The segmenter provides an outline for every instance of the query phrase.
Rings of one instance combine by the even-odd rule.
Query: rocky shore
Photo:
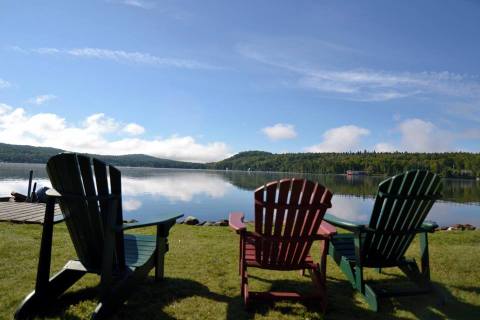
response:
[[[181,220],[176,223],[181,224],[182,224],[198,226],[228,226],[228,220],[224,219],[223,219],[216,221],[201,221],[197,218],[193,216],[189,216],[182,220]]]
[[[439,228],[435,229],[438,231],[454,231],[459,230],[463,231],[468,230],[476,230],[476,227],[470,224],[455,224],[451,226],[446,226]]]
[[[182,220],[176,222],[179,224],[183,224],[197,226],[228,226],[228,219],[222,219],[215,221],[201,221],[197,218],[193,216],[189,216]],[[436,231],[451,231],[462,230],[460,231],[476,230],[476,227],[470,224],[456,224],[449,226],[443,226],[436,229]]]

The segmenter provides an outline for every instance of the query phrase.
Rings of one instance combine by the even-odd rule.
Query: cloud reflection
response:
[[[340,218],[348,220],[355,222],[365,223],[369,221],[371,213],[373,207],[374,199],[368,198],[364,198],[363,201],[359,201],[359,197],[345,196],[339,195],[335,195],[332,199],[332,208],[326,213],[332,214]]]
[[[122,177],[122,182],[123,196],[132,196],[147,195],[164,197],[171,201],[191,202],[196,195],[203,195],[212,198],[220,198],[224,197],[228,190],[233,189],[233,186],[218,176],[205,173],[182,172],[178,173],[169,172],[168,174],[141,178]]]

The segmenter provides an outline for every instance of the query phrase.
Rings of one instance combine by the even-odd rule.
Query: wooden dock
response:
[[[44,216],[46,204],[42,203],[17,202],[11,201],[2,201],[0,204],[0,221],[6,221],[18,223],[24,223],[43,224],[44,220]],[[54,223],[57,223],[63,221],[63,216],[58,205],[56,205],[55,208]]]

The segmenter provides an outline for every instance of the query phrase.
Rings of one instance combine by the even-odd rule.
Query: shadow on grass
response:
[[[319,306],[313,300],[300,303],[293,303],[258,301],[253,303],[249,310],[245,310],[240,294],[233,297],[213,292],[205,285],[193,280],[177,278],[166,278],[161,282],[155,282],[152,278],[148,278],[135,289],[127,303],[116,312],[113,319],[178,319],[165,310],[169,306],[174,306],[175,303],[191,297],[200,297],[220,303],[226,304],[226,315],[212,315],[210,310],[202,309],[202,305],[190,312],[197,312],[193,318],[202,318],[202,312],[208,312],[209,318],[230,320],[237,319],[252,319],[257,315],[267,315],[271,310],[296,318],[323,319]],[[439,283],[434,283],[435,293],[419,296],[380,299],[380,312],[371,312],[347,280],[328,277],[327,282],[328,307],[324,319],[401,319],[416,317],[420,319],[475,319],[480,313],[480,307],[464,302],[452,295],[450,291]],[[58,317],[71,320],[82,319],[81,316],[74,315],[67,309],[71,305],[86,300],[96,301],[98,287],[90,287],[69,292],[60,297],[52,308],[42,315],[48,317]],[[270,290],[293,290],[305,293],[307,287],[313,287],[301,281],[285,280],[270,280],[255,276],[249,276],[254,280],[270,283]],[[385,280],[379,280],[368,282],[377,287],[382,286],[401,287],[409,282],[404,279],[396,278]],[[461,290],[478,292],[478,288],[470,287],[457,287]],[[443,297],[446,303],[442,305],[440,297]]]
[[[328,305],[325,319],[403,319],[407,318],[430,319],[476,319],[480,313],[480,306],[468,303],[454,296],[448,288],[437,282],[432,282],[433,288],[432,292],[421,295],[379,299],[379,312],[370,311],[367,304],[347,280],[327,277],[327,286]],[[390,273],[391,279],[368,281],[376,290],[387,289],[411,288],[415,286],[404,276]],[[271,284],[271,290],[285,290],[305,291],[305,282],[279,280],[277,281],[250,275],[249,278]],[[303,303],[308,313],[313,312],[313,315],[322,313],[314,302]],[[282,313],[305,317],[306,315],[291,307],[281,307]],[[480,289],[476,287],[457,286],[452,288],[471,293],[480,294]],[[266,304],[254,311],[264,314],[268,308],[274,308],[273,304]],[[310,313],[308,318],[315,318]]]
[[[433,289],[431,293],[421,295],[389,298],[379,298],[379,312],[374,312],[370,311],[366,303],[357,291],[352,288],[351,284],[347,281],[342,279],[328,278],[327,283],[328,287],[329,307],[327,312],[326,319],[403,319],[407,318],[428,319],[476,319],[480,313],[480,306],[474,305],[461,300],[453,295],[450,290],[443,285],[437,282],[432,282]],[[382,289],[404,288],[411,287],[411,282],[405,277],[395,275],[392,279],[369,281],[368,282],[378,293]],[[470,291],[479,289],[473,288],[462,288],[460,290]]]

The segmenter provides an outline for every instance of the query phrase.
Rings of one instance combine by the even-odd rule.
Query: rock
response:
[[[476,230],[476,227],[472,225],[468,224],[465,224],[464,226],[465,230]]]
[[[206,222],[202,225],[205,226],[213,226],[214,224],[214,222],[209,221],[207,222]]]
[[[189,216],[184,220],[184,224],[191,225],[197,225],[199,222],[199,220],[193,216]]]
[[[216,222],[213,224],[216,226],[228,226],[228,220],[220,220]]]
[[[198,223],[197,226],[201,226],[205,225],[206,221],[205,221]]]
[[[126,224],[131,223],[135,223],[139,221],[135,219],[130,219],[128,220],[123,220],[123,223],[128,223]]]

